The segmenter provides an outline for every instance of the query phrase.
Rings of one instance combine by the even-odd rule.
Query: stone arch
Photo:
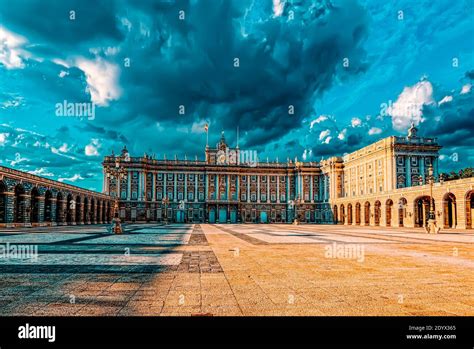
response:
[[[408,203],[406,198],[403,197],[399,199],[398,204],[398,226],[400,227],[404,227],[404,220],[406,216],[407,212],[407,205]]]
[[[393,201],[390,199],[389,198],[386,202],[385,206],[386,210],[385,215],[386,222],[386,226],[389,227],[392,225],[392,215]]]
[[[347,207],[347,221],[348,225],[352,225],[353,223],[353,210],[352,205],[350,202]]]
[[[380,225],[381,211],[381,203],[378,199],[374,204],[374,224],[375,226],[379,226]]]
[[[65,224],[63,223],[66,222],[65,209],[64,196],[62,192],[58,192],[56,196],[56,201],[57,199],[56,206],[56,219],[57,223],[61,224]]]
[[[364,205],[364,224],[368,226],[369,224],[370,226],[370,218],[371,214],[370,209],[371,205],[369,201],[366,201]]]
[[[24,186],[20,183],[14,187],[14,210],[13,215],[15,223],[29,223],[29,203],[26,197],[27,193]]]
[[[2,181],[0,179],[0,223],[6,223],[7,221],[7,196],[8,188],[6,184]]]
[[[345,218],[345,208],[343,204],[341,204],[340,207],[340,211],[339,213],[341,224],[345,224],[346,219]]]
[[[90,222],[90,217],[91,213],[90,206],[89,207],[90,201],[89,199],[86,195],[83,200],[83,217],[82,222],[85,224],[89,224]]]
[[[473,223],[474,215],[474,190],[472,190],[467,192],[465,197],[466,217],[466,229],[472,229],[474,225]]]
[[[83,204],[82,199],[80,195],[76,195],[75,200],[75,207],[76,207],[75,211],[76,215],[75,218],[76,224],[80,224],[82,221],[82,207],[83,209],[82,202]]]
[[[355,223],[356,225],[360,225],[361,223],[361,204],[358,202],[357,201],[355,208]]]
[[[96,203],[94,224],[100,223],[103,219],[102,215],[101,214],[101,204],[103,204],[104,203],[100,200],[97,200]]]
[[[457,210],[456,197],[453,193],[449,192],[444,195],[443,200],[443,222],[444,228],[456,228],[457,224]]]
[[[75,203],[75,199],[74,201],[73,196],[70,192],[67,196],[66,203],[66,220],[67,224],[75,224],[75,209],[76,211]]]
[[[44,215],[44,221],[50,223],[54,222],[53,221],[53,214],[54,216],[53,209],[53,205],[52,203],[53,195],[52,191],[48,189],[45,193]]]
[[[95,224],[96,222],[96,211],[98,204],[98,203],[94,197],[92,197],[91,200],[90,213],[89,220],[91,224]]]
[[[420,196],[415,199],[414,204],[414,227],[426,227],[429,216],[430,204],[430,197],[425,195],[426,196]]]
[[[30,222],[33,223],[39,223],[41,214],[40,209],[41,211],[41,205],[40,200],[41,194],[38,188],[37,187],[33,187],[31,191],[31,203],[30,218]]]

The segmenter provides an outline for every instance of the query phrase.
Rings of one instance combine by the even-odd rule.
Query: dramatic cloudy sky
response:
[[[386,136],[404,134],[413,120],[423,136],[437,136],[442,145],[441,170],[449,170],[474,165],[474,104],[472,86],[474,76],[474,0],[404,0],[389,2],[377,0],[175,0],[95,0],[94,4],[81,0],[0,0],[0,165],[17,168],[91,189],[101,190],[101,158],[127,144],[132,155],[155,152],[156,156],[203,158],[205,142],[204,124],[209,123],[210,143],[215,145],[223,129],[229,144],[235,144],[237,126],[240,130],[240,148],[258,151],[260,159],[293,158],[315,160],[352,151]],[[95,119],[56,115],[56,103],[95,103]]]

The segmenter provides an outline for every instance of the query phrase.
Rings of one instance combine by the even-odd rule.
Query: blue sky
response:
[[[412,121],[419,126],[421,135],[437,137],[443,146],[440,164],[445,171],[474,165],[474,103],[471,85],[474,78],[474,0],[446,1],[402,1],[384,2],[376,0],[342,1],[265,0],[99,1],[93,7],[83,1],[0,0],[0,164],[91,189],[102,190],[101,159],[113,150],[118,153],[125,143],[133,156],[152,153],[159,157],[203,157],[205,142],[204,124],[209,123],[210,144],[216,143],[223,129],[229,144],[235,144],[237,126],[240,131],[240,148],[258,151],[260,159],[284,160],[288,157],[313,161],[353,151],[383,137],[404,134]],[[94,117],[58,115],[56,105],[66,102],[94,104]]]

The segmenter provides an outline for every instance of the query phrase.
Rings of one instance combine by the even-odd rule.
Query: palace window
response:
[[[203,174],[199,174],[199,181],[203,182],[204,180],[204,175]]]
[[[404,158],[400,156],[397,158],[397,164],[401,166],[405,165],[404,164]]]
[[[161,181],[163,180],[163,174],[162,173],[158,173],[157,176],[158,180]]]
[[[251,176],[251,181],[254,182],[256,182],[256,176],[254,175]]]
[[[271,194],[271,201],[274,202],[276,201],[276,195],[275,194]]]
[[[271,182],[274,183],[276,182],[276,176],[271,176]]]
[[[267,177],[265,176],[261,176],[261,181],[264,183],[266,183],[267,179]]]
[[[127,194],[126,191],[122,191],[121,194],[121,199],[126,199],[127,198]]]
[[[261,201],[266,201],[266,199],[267,201],[266,194],[261,194]]]
[[[168,200],[172,201],[173,199],[173,193],[172,192],[168,192],[167,194]]]
[[[183,181],[184,179],[184,174],[183,173],[179,173],[178,175],[178,179],[179,181]]]
[[[418,164],[418,159],[417,157],[413,157],[412,156],[411,161],[412,166],[417,166]]]
[[[190,181],[194,181],[195,178],[194,174],[189,174],[189,179]]]
[[[242,193],[241,196],[241,201],[246,201],[247,199],[247,197],[245,193]]]
[[[242,178],[242,182],[246,182],[247,180],[247,176],[243,175],[245,176],[240,177]]]
[[[309,201],[310,199],[310,197],[308,193],[305,193],[304,198],[305,201]]]
[[[256,195],[257,194],[253,193],[251,195],[251,201],[254,202],[256,201]]]
[[[173,179],[173,174],[172,173],[168,173],[167,176],[167,180],[172,181]]]
[[[286,201],[286,197],[285,194],[282,194],[280,197],[280,201],[285,202]]]
[[[286,177],[285,176],[281,176],[280,178],[280,182],[284,183],[286,179]]]
[[[204,194],[205,193],[201,192],[199,194],[199,201],[204,201]]]
[[[132,200],[136,200],[137,198],[137,192],[135,191],[133,192],[132,193],[132,197],[131,195]]]
[[[162,200],[162,192],[157,192],[157,200]]]
[[[193,201],[194,199],[194,193],[193,192],[189,192],[188,195],[188,199],[189,201]]]

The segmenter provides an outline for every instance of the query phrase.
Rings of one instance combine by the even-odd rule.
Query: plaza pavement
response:
[[[178,225],[137,224],[125,226],[126,235],[108,235],[106,226],[74,226],[0,231],[0,246],[32,245],[38,247],[38,255],[20,259],[9,256],[0,256],[0,315],[103,315],[107,316],[130,315],[361,315],[474,315],[474,235],[472,231],[446,231],[438,235],[427,235],[420,229],[398,229],[328,225],[234,225],[184,224]]]

